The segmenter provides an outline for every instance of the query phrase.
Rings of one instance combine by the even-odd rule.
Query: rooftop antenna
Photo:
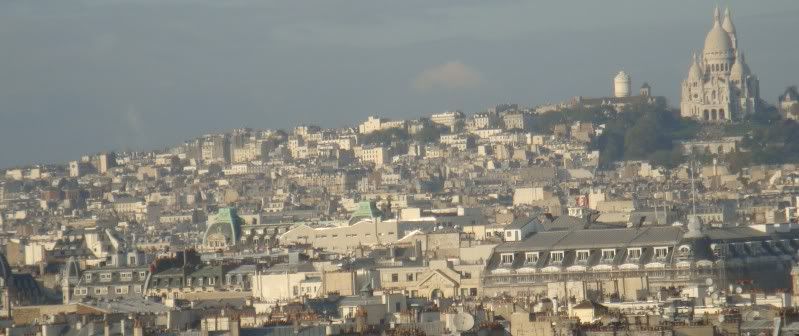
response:
[[[694,173],[694,169],[695,161],[692,160],[691,163],[690,176],[691,180],[692,196],[692,216],[696,217],[696,191]]]
[[[655,221],[654,225],[659,225],[658,208],[658,199],[655,197],[653,197],[654,199]],[[660,186],[656,185],[656,191],[655,195],[657,195],[659,191],[659,187]]]

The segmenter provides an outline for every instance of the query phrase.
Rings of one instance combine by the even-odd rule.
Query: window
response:
[[[397,273],[393,273],[391,276],[391,282],[398,282],[399,277]]]
[[[501,263],[504,264],[509,264],[513,263],[514,259],[514,255],[511,253],[504,253],[506,254],[501,254]]]
[[[208,280],[208,284],[211,285],[215,285],[216,279],[215,277],[209,277]]]
[[[525,262],[529,264],[538,262],[539,256],[537,252],[527,252],[525,255]]]
[[[661,259],[666,258],[666,257],[668,254],[668,247],[656,247],[654,250],[655,258],[657,259]]]
[[[578,250],[576,253],[576,255],[577,261],[582,262],[587,262],[590,254],[589,250]]]
[[[616,255],[616,250],[614,249],[604,249],[606,250],[602,250],[602,260],[604,260],[606,261],[614,259]]]
[[[412,278],[414,278],[413,273],[410,273],[406,274],[406,281],[411,281],[415,280]]]
[[[628,252],[629,259],[640,259],[642,251],[640,248],[630,248],[629,247]]]
[[[146,275],[146,272],[144,271],[139,271],[138,275],[141,280],[145,279]]]
[[[92,274],[90,273],[88,273],[84,275],[84,278],[86,282],[91,282],[92,280]]]
[[[112,276],[112,274],[110,273],[101,273],[100,276],[100,280],[106,282],[111,280]]]
[[[469,272],[463,272],[462,277],[462,279],[470,279],[472,278],[472,274]]]
[[[120,275],[120,280],[123,281],[131,281],[132,279],[132,272],[121,272]]]
[[[118,294],[126,294],[128,293],[128,289],[127,286],[119,286],[115,288],[115,293]]]
[[[512,233],[513,235],[512,231],[506,231],[505,233],[506,237],[512,237]]]
[[[563,261],[564,257],[564,252],[562,251],[555,251],[550,253],[550,258],[552,262],[556,262],[558,263]]]

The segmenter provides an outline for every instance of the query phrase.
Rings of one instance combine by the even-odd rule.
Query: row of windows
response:
[[[132,291],[135,293],[141,293],[142,289],[141,285],[133,285],[135,286],[125,286],[103,287],[93,287],[90,292],[90,289],[85,287],[81,287],[75,288],[73,292],[75,295],[79,295],[86,296],[91,292],[94,295],[105,295],[109,294],[109,291],[112,287],[112,293],[117,294],[126,294],[130,293],[132,287]]]
[[[141,271],[135,272],[129,271],[131,272],[119,272],[118,274],[120,281],[133,281],[134,272],[138,274],[138,280],[144,280],[146,277],[146,271]],[[112,281],[115,272],[107,272],[105,273],[101,273],[96,277],[102,282],[108,282]],[[85,273],[83,277],[85,282],[92,282],[95,277],[94,273]]]
[[[585,279],[585,274],[581,273],[574,275],[567,273],[550,273],[548,274],[525,275],[505,276],[499,276],[489,277],[485,279],[485,284],[489,285],[496,284],[533,283],[544,283],[554,281],[562,281],[572,279]],[[705,275],[713,275],[712,269],[686,269],[674,271],[658,270],[636,271],[635,274],[644,275],[651,278],[680,278],[695,277]],[[620,279],[625,277],[625,275],[620,275],[609,272],[591,272],[592,279]]]
[[[405,281],[414,281],[414,279],[418,277],[418,275],[413,273],[409,273],[405,274]],[[398,273],[395,273],[391,274],[391,282],[399,282],[399,275]]]
[[[712,71],[729,71],[732,69],[731,68],[730,64],[726,63],[722,63],[720,64],[709,64],[711,72]]]
[[[318,234],[314,237],[320,239],[324,239],[328,238],[328,235],[322,234]],[[376,234],[379,236],[392,235],[396,233],[392,232],[388,232],[386,233],[380,233]],[[346,234],[345,237],[351,238],[358,237],[358,234]],[[362,235],[365,237],[370,237],[373,235],[370,233],[366,233]],[[333,234],[329,236],[332,238],[337,238],[340,236],[337,234]],[[296,238],[301,239],[306,239],[309,237],[305,236],[299,236]]]
[[[211,285],[215,285],[218,277],[198,277],[196,278],[190,277],[186,279],[186,286],[190,286],[194,285],[196,286]],[[159,279],[153,279],[153,286],[174,286],[178,287],[182,286],[183,282],[181,278],[163,278]]]
[[[601,260],[606,261],[613,260],[616,256],[616,249],[603,249],[601,252]],[[555,263],[564,261],[565,251],[550,251],[550,260]],[[525,252],[525,263],[530,264],[537,263],[539,259],[539,252]],[[656,247],[654,250],[654,255],[655,259],[665,258],[668,255],[669,247]],[[576,261],[580,262],[589,260],[590,254],[590,250],[576,250]],[[640,259],[642,252],[642,248],[629,248],[627,251],[629,259]],[[511,264],[514,262],[515,254],[513,253],[504,253],[500,255],[502,264]]]
[[[422,273],[406,273],[405,276],[405,281],[409,281],[407,282],[419,280],[419,275]],[[395,283],[400,281],[400,274],[398,273],[392,273],[391,276],[391,282]],[[461,278],[464,279],[471,279],[473,275],[469,272],[462,272],[461,274]]]

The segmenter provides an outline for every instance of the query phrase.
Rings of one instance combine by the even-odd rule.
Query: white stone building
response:
[[[717,7],[714,14],[712,27],[705,40],[704,49],[700,58],[694,55],[689,70],[688,77],[682,82],[681,105],[681,116],[709,122],[723,122],[737,120],[747,115],[757,112],[759,97],[759,80],[750,70],[737,44],[737,37],[729,9],[722,18]]]

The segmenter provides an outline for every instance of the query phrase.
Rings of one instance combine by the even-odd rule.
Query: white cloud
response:
[[[424,92],[441,89],[448,90],[472,89],[480,86],[482,80],[480,74],[474,69],[461,62],[456,60],[424,70],[413,80],[412,86],[415,90]]]

